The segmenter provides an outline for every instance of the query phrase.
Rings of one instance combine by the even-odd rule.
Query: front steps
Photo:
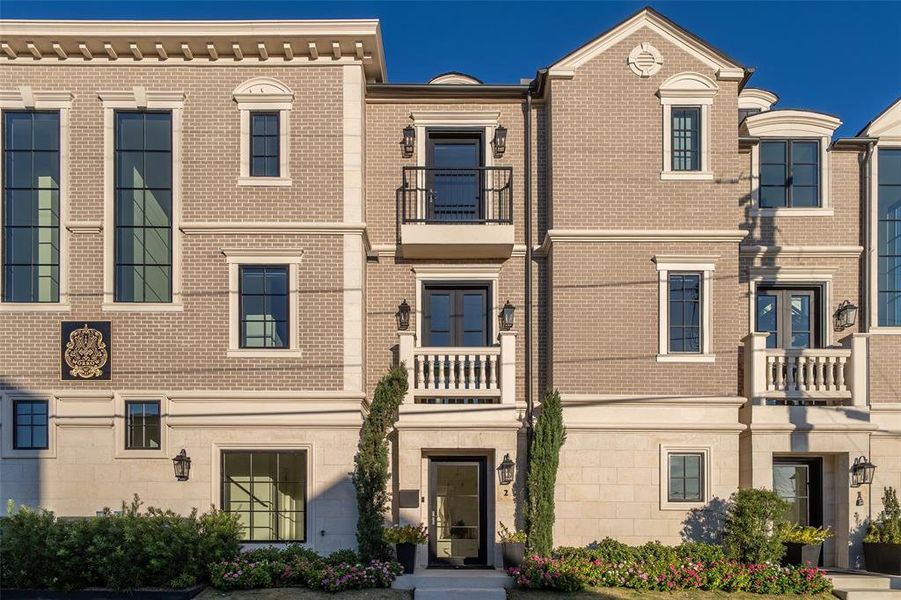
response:
[[[506,588],[513,586],[513,580],[501,570],[442,570],[436,569],[428,570],[422,569],[411,575],[404,575],[395,580],[392,588],[399,589],[414,590],[414,600],[506,600]]]
[[[857,571],[833,571],[828,573],[834,587],[833,595],[843,600],[901,600],[901,577]]]

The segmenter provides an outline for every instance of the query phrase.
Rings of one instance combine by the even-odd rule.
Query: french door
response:
[[[770,334],[767,338],[767,348],[803,349],[819,347],[820,343],[820,290],[808,288],[758,288],[756,295],[756,331]]]
[[[427,183],[428,194],[426,210],[426,219],[435,222],[463,222],[478,221],[485,218],[482,194],[483,186],[483,138],[480,133],[470,132],[432,130],[427,133]]]
[[[427,284],[423,292],[423,345],[431,347],[482,347],[489,346],[490,333],[489,305],[490,307],[489,286],[484,285],[461,286],[437,284]]]

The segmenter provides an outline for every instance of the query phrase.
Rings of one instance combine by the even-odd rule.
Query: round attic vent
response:
[[[649,77],[657,73],[661,68],[663,63],[663,59],[659,51],[647,42],[642,42],[631,51],[628,59],[628,63],[632,71],[637,75],[641,77]]]

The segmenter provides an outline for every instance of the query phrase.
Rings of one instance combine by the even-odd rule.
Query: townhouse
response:
[[[646,8],[519,84],[490,85],[462,73],[446,73],[425,84],[389,84],[377,21],[6,22],[2,23],[2,278],[0,300],[0,484],[3,496],[68,515],[89,515],[138,493],[146,503],[182,510],[212,505],[241,514],[247,543],[298,541],[324,552],[355,545],[355,499],[350,477],[359,427],[378,379],[391,364],[404,363],[410,384],[392,439],[392,520],[430,526],[418,560],[422,566],[498,566],[497,526],[520,523],[528,430],[545,389],[560,390],[568,433],[558,477],[556,543],[576,546],[609,536],[630,543],[711,538],[724,500],[739,487],[771,487],[791,502],[793,520],[834,529],[821,559],[826,566],[859,566],[863,524],[878,511],[882,486],[901,484],[901,105],[891,105],[855,136],[837,139],[838,117],[780,107],[775,93],[751,87],[752,71],[653,10]],[[876,466],[872,484],[859,484],[861,458]]]

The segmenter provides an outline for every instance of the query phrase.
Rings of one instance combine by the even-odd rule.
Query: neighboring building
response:
[[[858,566],[862,522],[878,512],[882,486],[901,485],[901,106],[897,101],[853,138],[833,139],[839,118],[804,110],[776,109],[777,96],[748,86],[751,71],[652,10],[647,8],[518,85],[487,85],[460,73],[446,73],[423,85],[388,84],[377,21],[196,22],[2,22],[2,281],[0,289],[1,496],[69,515],[89,515],[138,493],[146,503],[182,511],[212,505],[241,513],[249,542],[301,541],[322,552],[355,545],[355,499],[350,477],[360,424],[375,386],[390,365],[403,360],[411,382],[392,441],[393,518],[431,526],[420,564],[498,565],[497,524],[519,522],[528,412],[547,388],[560,390],[568,432],[558,477],[556,543],[579,546],[608,536],[630,543],[705,537],[722,501],[740,487],[771,487],[791,501],[794,520],[833,527],[824,565]],[[877,465],[873,486],[851,487],[851,466],[862,455]],[[188,481],[176,481],[172,460],[183,449],[192,462]],[[496,470],[508,454],[517,467],[511,484]],[[507,304],[516,308],[511,329],[497,316]]]

